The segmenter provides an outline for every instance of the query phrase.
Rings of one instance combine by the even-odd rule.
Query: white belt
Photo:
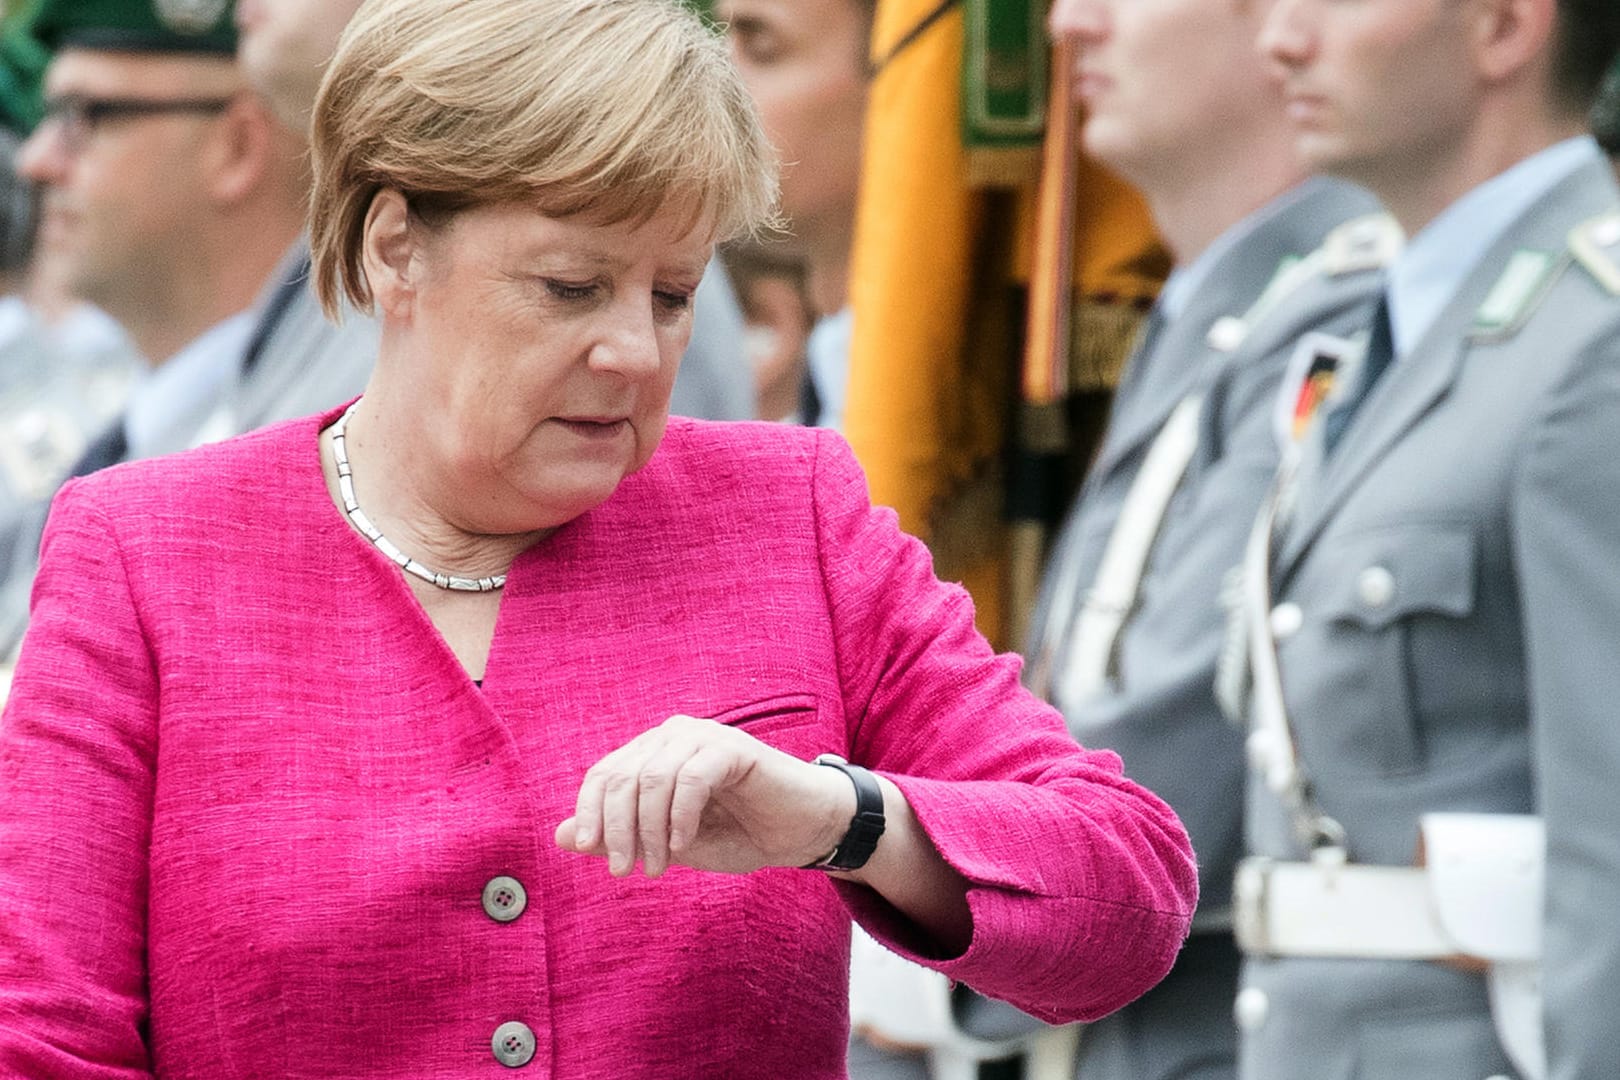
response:
[[[1320,849],[1311,863],[1249,858],[1240,863],[1234,883],[1234,932],[1243,952],[1257,956],[1426,960],[1468,955],[1489,961],[1487,979],[1492,1017],[1505,1051],[1527,1080],[1544,1080],[1548,1071],[1542,1030],[1540,971],[1546,840],[1541,820],[1528,815],[1437,813],[1419,819],[1428,866],[1421,868],[1348,864],[1339,848]]]
[[[1246,953],[1269,956],[1399,959],[1435,959],[1455,955],[1463,951],[1446,935],[1430,902],[1428,874],[1419,868],[1286,862],[1251,857],[1240,864],[1234,884],[1234,929],[1239,944]]]
[[[1342,849],[1323,849],[1312,862],[1281,862],[1260,857],[1241,862],[1234,882],[1235,934],[1245,951],[1262,955],[1403,959],[1428,959],[1467,954],[1495,962],[1532,962],[1540,959],[1545,840],[1542,821],[1529,815],[1436,813],[1421,816],[1419,823],[1428,865],[1424,868],[1362,865],[1342,862]]]

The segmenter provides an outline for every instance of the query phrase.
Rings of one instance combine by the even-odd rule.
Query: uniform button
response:
[[[1270,613],[1270,626],[1273,637],[1279,641],[1287,639],[1299,631],[1303,623],[1303,611],[1297,603],[1285,602],[1275,606]]]
[[[482,904],[487,915],[496,922],[504,923],[513,921],[524,912],[527,902],[526,891],[516,879],[508,876],[498,876],[487,882],[482,894]]]
[[[1241,1030],[1251,1032],[1259,1030],[1265,1023],[1269,1012],[1269,1000],[1264,992],[1255,987],[1248,987],[1239,992],[1234,1002],[1234,1017],[1237,1025]]]
[[[1367,607],[1376,609],[1386,607],[1394,597],[1396,582],[1390,571],[1383,566],[1371,566],[1362,571],[1357,580],[1357,593],[1362,603]]]
[[[529,1063],[535,1055],[536,1043],[533,1031],[521,1022],[511,1021],[501,1025],[495,1030],[492,1040],[492,1050],[497,1061],[508,1068],[519,1068]]]

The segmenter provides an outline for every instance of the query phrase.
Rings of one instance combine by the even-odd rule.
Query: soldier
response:
[[[119,420],[88,448],[74,469],[80,472],[125,459],[163,453],[193,444],[252,347],[258,313],[281,255],[301,230],[306,181],[299,144],[245,87],[231,55],[236,41],[226,0],[42,0],[30,9],[26,29],[55,54],[45,75],[46,117],[20,150],[19,171],[42,188],[39,245],[61,271],[68,292],[95,303],[121,324],[152,370],[135,388]],[[17,542],[0,599],[0,649],[9,651],[23,627],[44,507],[38,507]]]
[[[1364,359],[1338,374],[1345,392],[1321,416],[1283,471],[1246,554],[1245,609],[1252,679],[1249,845],[1262,859],[1245,863],[1236,886],[1238,936],[1247,954],[1238,1008],[1244,1080],[1353,1076],[1370,1080],[1476,1080],[1491,1076],[1591,1080],[1620,1076],[1620,936],[1613,913],[1620,909],[1620,737],[1613,719],[1620,679],[1612,654],[1620,619],[1620,457],[1620,188],[1585,124],[1604,71],[1620,46],[1620,7],[1611,0],[1362,0],[1276,0],[1260,41],[1283,91],[1298,150],[1316,168],[1361,182],[1380,196],[1411,240],[1390,267]]]
[[[1377,272],[1400,237],[1370,195],[1347,184],[1307,179],[1293,152],[1285,117],[1252,46],[1268,8],[1265,0],[1057,0],[1050,17],[1052,33],[1075,43],[1074,89],[1085,105],[1084,148],[1141,189],[1176,264],[1124,373],[1101,449],[1050,558],[1027,648],[1030,684],[1062,710],[1080,742],[1118,750],[1141,781],[1172,804],[1189,829],[1199,856],[1201,903],[1193,934],[1168,978],[1143,999],[1085,1029],[1077,1074],[1088,1080],[1208,1080],[1235,1075],[1237,1037],[1231,1013],[1240,959],[1230,931],[1229,882],[1241,847],[1242,735],[1222,717],[1211,687],[1223,639],[1222,579],[1239,561],[1250,523],[1277,466],[1280,432],[1275,400],[1292,358],[1301,365],[1366,323],[1377,290]]]

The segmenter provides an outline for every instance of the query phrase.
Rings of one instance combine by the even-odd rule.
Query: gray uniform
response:
[[[1548,835],[1545,910],[1545,1027],[1553,1080],[1613,1080],[1620,1072],[1620,732],[1615,713],[1620,691],[1620,458],[1615,451],[1620,422],[1620,222],[1587,231],[1583,258],[1572,257],[1572,230],[1615,207],[1620,196],[1608,167],[1595,155],[1521,216],[1473,269],[1431,329],[1377,381],[1330,457],[1308,436],[1292,507],[1273,533],[1270,573],[1282,684],[1301,762],[1322,811],[1343,825],[1352,862],[1407,866],[1414,861],[1420,812],[1449,811],[1542,814]],[[1244,1080],[1474,1080],[1514,1074],[1494,1034],[1482,977],[1418,960],[1251,958],[1244,966],[1242,1065]],[[1257,775],[1249,780],[1249,843],[1257,853],[1294,861],[1303,855],[1280,802]]]
[[[37,514],[93,438],[116,417],[143,362],[127,341],[109,334],[81,334],[82,340],[64,340],[42,324],[13,298],[15,325],[0,346],[0,567],[7,565],[30,516]]]
[[[1220,597],[1222,578],[1240,559],[1245,535],[1277,465],[1276,391],[1299,338],[1309,330],[1342,333],[1365,323],[1376,291],[1382,252],[1374,246],[1303,280],[1280,300],[1262,306],[1239,336],[1223,335],[1216,323],[1249,313],[1278,269],[1313,252],[1335,228],[1377,210],[1372,197],[1348,185],[1318,179],[1279,197],[1215,263],[1184,311],[1149,339],[1129,363],[1099,457],[1053,550],[1031,634],[1031,673],[1061,662],[1081,604],[1071,585],[1090,586],[1150,448],[1180,402],[1196,392],[1203,398],[1195,451],[1165,514],[1142,578],[1138,606],[1119,635],[1111,685],[1081,700],[1066,700],[1061,672],[1053,671],[1050,694],[1082,744],[1120,751],[1128,774],[1171,803],[1186,824],[1200,859],[1201,907],[1211,928],[1197,932],[1168,978],[1141,1001],[1087,1028],[1081,1040],[1080,1076],[1129,1080],[1232,1076],[1237,1038],[1230,1014],[1239,966],[1236,949],[1218,914],[1229,902],[1231,872],[1241,848],[1242,734],[1221,715],[1211,692],[1224,621]],[[1374,225],[1375,239],[1388,232],[1382,220],[1358,221],[1340,233]]]

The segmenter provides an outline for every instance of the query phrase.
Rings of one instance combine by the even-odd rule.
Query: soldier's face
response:
[[[1435,161],[1452,154],[1469,129],[1481,82],[1471,51],[1480,5],[1466,0],[1276,0],[1259,42],[1282,94],[1299,153],[1311,168],[1360,181],[1386,197],[1417,177],[1432,173]]]
[[[809,245],[849,243],[860,172],[862,132],[868,85],[865,71],[870,21],[859,0],[718,0],[715,11],[725,22],[733,56],[748,88],[761,112],[765,130],[782,157],[781,202],[798,240]]]
[[[1253,47],[1268,0],[1059,0],[1051,8],[1049,27],[1054,38],[1066,38],[1075,45],[1076,61],[1071,73],[1074,95],[1085,107],[1083,138],[1087,151],[1146,188],[1185,177],[1225,141],[1242,145],[1241,130],[1263,121],[1268,110],[1273,120],[1280,105]]]
[[[209,212],[203,161],[221,114],[210,111],[173,111],[106,116],[91,124],[49,119],[38,128],[19,151],[18,172],[41,187],[40,245],[59,266],[68,289],[122,319],[151,306],[163,293],[163,268],[194,254],[187,249],[196,231],[188,226],[191,215]],[[47,101],[154,103],[229,98],[242,88],[230,59],[164,56],[68,48],[59,54],[48,69],[44,88]]]
[[[238,59],[250,84],[269,101],[279,118],[297,131],[306,131],[319,84],[345,26],[358,8],[361,0],[240,0],[235,11],[239,34]]]

